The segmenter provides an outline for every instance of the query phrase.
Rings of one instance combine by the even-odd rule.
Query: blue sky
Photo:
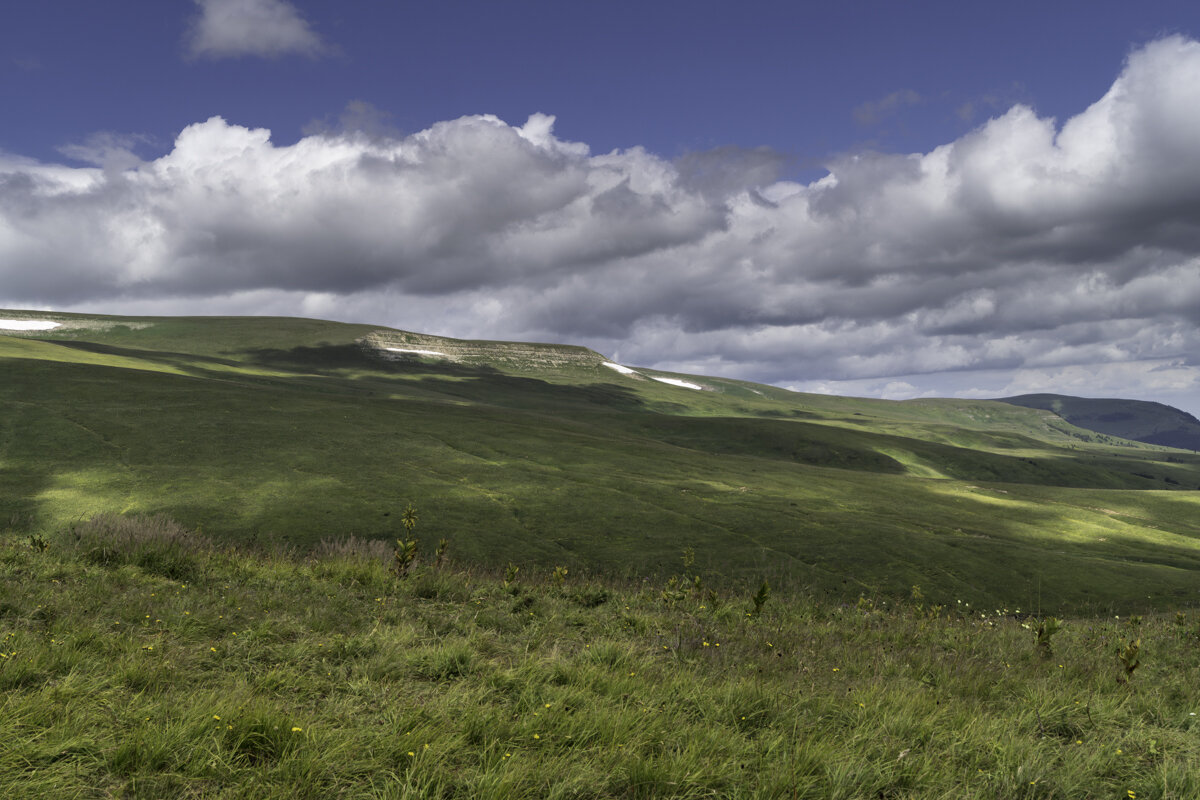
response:
[[[234,123],[271,129],[278,144],[294,142],[314,120],[336,120],[351,100],[368,102],[402,133],[470,114],[491,114],[518,124],[534,111],[557,115],[557,134],[601,152],[640,145],[665,157],[727,145],[767,146],[796,158],[794,168],[818,169],[829,155],[865,147],[895,152],[925,151],[953,139],[1016,102],[1031,103],[1041,114],[1061,118],[1076,113],[1104,93],[1131,47],[1169,33],[1200,34],[1200,10],[1195,3],[1059,2],[962,3],[832,2],[554,2],[291,2],[324,50],[189,56],[187,39],[200,9],[187,0],[49,0],[11,5],[0,33],[2,99],[5,109],[0,148],[41,159],[59,158],[56,148],[104,130],[148,136],[144,153],[163,152],[184,126],[219,114]]]
[[[1200,414],[1200,110],[1200,5],[1180,2],[943,3],[323,2],[272,0],[47,0],[6,9],[0,34],[0,307],[143,313],[284,313],[378,323],[443,335],[566,341],[588,345],[629,363],[764,381],[799,389],[902,398],[926,395],[992,396],[1030,391],[1155,398]]]

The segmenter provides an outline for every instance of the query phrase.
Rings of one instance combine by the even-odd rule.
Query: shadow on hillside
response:
[[[750,456],[814,466],[890,474],[902,474],[907,470],[899,461],[879,451],[877,441],[873,436],[830,426],[782,420],[747,417],[694,417],[658,415],[629,420],[624,429],[645,438],[714,455]]]
[[[95,342],[66,340],[47,340],[47,343],[84,352],[128,358],[171,367],[183,372],[206,377],[215,373],[205,369],[205,365],[242,369],[249,367],[283,371],[288,370],[319,375],[336,376],[337,371],[351,369],[371,369],[380,367],[379,360],[371,357],[359,346],[354,344],[302,346],[288,350],[254,349],[239,351],[233,355],[245,354],[245,357],[220,357],[192,353],[133,348]],[[227,378],[229,373],[217,371]]]
[[[356,344],[293,348],[288,350],[262,349],[244,351],[246,362],[257,366],[299,370],[344,382],[349,381],[360,389],[372,387],[400,393],[416,388],[421,394],[529,410],[561,411],[573,405],[599,406],[620,411],[647,410],[645,402],[634,390],[613,383],[563,384],[504,372],[492,366],[415,358],[383,358]],[[363,370],[361,374],[345,375],[346,370]]]
[[[835,418],[828,418],[814,412],[798,409],[759,409],[743,406],[739,410],[746,415],[765,419],[788,420],[810,420],[831,419],[837,421],[846,421]]]
[[[934,510],[947,508],[947,498],[932,490],[919,503],[931,513],[920,524],[928,525],[924,545],[932,572],[956,581],[965,593],[973,586],[993,586],[992,591],[1034,612],[1028,602],[1040,593],[1049,611],[1068,609],[1078,611],[1200,603],[1200,550],[1182,542],[1195,536],[1197,531],[1153,517],[1142,519],[1114,516],[1108,525],[1102,509],[1079,506],[1096,516],[1083,520],[1070,512],[1070,496],[1041,505],[1026,502],[1006,513],[986,498],[958,494],[950,501],[967,525],[948,517],[933,519]],[[1180,536],[1180,544],[1153,540],[1171,536]],[[1091,540],[1079,540],[1081,533]]]
[[[186,373],[204,374],[206,370],[196,365],[207,364],[234,367],[242,366],[241,361],[187,353],[131,348],[86,341],[64,340],[43,340],[48,344],[88,353],[126,358],[172,367]]]
[[[334,374],[339,370],[357,369],[384,370],[390,362],[383,360],[355,342],[340,344],[322,344],[314,346],[299,346],[287,349],[267,348],[251,348],[238,351],[241,362],[264,368],[287,369],[325,374]]]
[[[1186,540],[1196,533],[1185,523],[1169,523],[1163,518],[1106,523],[1100,509],[1073,508],[1069,495],[1037,502],[1022,501],[1004,507],[986,498],[939,491],[937,481],[904,481],[902,485],[887,481],[875,485],[876,495],[861,502],[840,503],[828,511],[816,504],[795,523],[795,532],[787,532],[782,520],[755,519],[759,539],[774,550],[779,571],[771,585],[802,587],[820,577],[810,573],[812,565],[843,579],[844,589],[827,583],[819,587],[852,603],[860,586],[870,595],[907,597],[916,584],[931,601],[964,612],[957,600],[989,615],[998,609],[1021,609],[1026,613],[1125,613],[1132,610],[1200,605],[1200,551]],[[744,571],[743,558],[736,548],[727,548],[726,571]]]
[[[1184,537],[1200,537],[1190,494],[1072,492],[999,486],[968,489],[959,483],[846,473],[816,475],[817,488],[792,489],[816,473],[727,458],[695,459],[613,438],[678,439],[685,448],[781,448],[777,461],[790,461],[789,447],[806,442],[805,423],[690,418],[681,422],[650,411],[623,416],[580,401],[593,389],[619,401],[626,388],[557,386],[464,365],[394,364],[394,372],[371,374],[381,399],[404,382],[503,397],[513,407],[527,398],[544,410],[549,392],[562,403],[560,419],[601,422],[587,432],[527,418],[516,428],[541,435],[536,444],[509,444],[506,408],[450,407],[451,414],[428,413],[431,425],[405,425],[418,415],[355,415],[359,394],[340,405],[309,402],[307,383],[288,402],[275,403],[298,378],[271,379],[279,396],[258,390],[267,384],[252,377],[231,392],[228,373],[214,372],[223,383],[182,385],[177,376],[80,364],[53,364],[54,380],[46,380],[46,365],[30,361],[9,365],[0,395],[18,401],[24,417],[14,414],[0,475],[0,511],[40,515],[67,501],[90,513],[135,505],[146,513],[161,512],[232,539],[275,530],[279,541],[347,534],[382,536],[394,530],[396,498],[415,497],[430,535],[481,542],[475,553],[496,563],[529,559],[547,567],[568,551],[592,568],[648,568],[657,553],[673,558],[690,546],[724,575],[761,576],[763,564],[781,564],[804,580],[819,580],[851,601],[864,584],[904,596],[918,582],[930,597],[999,598],[1011,608],[1041,594],[1046,609],[1149,605],[1200,602],[1200,555]],[[880,448],[884,440],[826,428],[830,447]],[[345,395],[348,378],[307,377]],[[467,455],[466,468],[437,460],[456,450]],[[991,455],[1016,469],[1035,470],[1036,463]],[[414,454],[418,440],[444,443]],[[328,416],[330,439],[314,436]],[[136,474],[130,475],[129,453],[135,454]],[[471,484],[487,491],[463,494]]]
[[[702,556],[719,553],[719,559],[696,567],[713,571],[714,586],[743,580],[752,590],[765,575],[776,589],[820,590],[851,604],[862,590],[907,597],[914,582],[932,599],[952,605],[957,597],[990,614],[999,608],[1060,614],[1113,610],[1108,613],[1200,603],[1200,550],[1139,536],[1139,527],[1116,525],[1093,541],[1068,540],[1062,526],[1078,524],[1069,506],[1024,504],[1019,513],[1003,514],[984,497],[947,496],[918,481],[907,485],[908,499],[898,502],[886,487],[880,496],[821,515],[749,492],[742,510],[724,513],[687,512],[654,489],[627,495],[617,507],[592,503],[573,477],[545,477],[536,489],[511,495],[512,509],[481,498],[464,498],[432,495],[422,501],[429,514],[430,536],[446,536],[455,542],[456,556],[482,557],[494,563],[519,562],[531,576],[565,558],[586,558],[586,569],[654,579],[672,574],[680,548],[692,547]],[[279,521],[288,511],[285,497],[278,506],[266,506],[250,529],[296,532]],[[561,479],[576,503],[586,506],[578,526],[568,524],[554,492]],[[356,519],[358,536],[386,538],[395,530],[394,518]],[[1154,537],[1158,520],[1148,519],[1144,531]],[[663,508],[673,509],[674,523],[664,524]],[[315,497],[310,513],[319,513],[323,500]]]
[[[1076,457],[1066,456],[1044,456],[1033,459],[1019,459],[1033,465],[1041,473],[1033,475],[1034,479],[1021,482],[1077,488],[1126,489],[1138,490],[1187,491],[1200,490],[1200,465],[1181,461],[1164,463],[1155,458],[1158,454],[1143,452],[1136,455],[1101,454]],[[1000,478],[976,478],[980,480],[1005,480]]]
[[[264,384],[334,395],[409,397],[418,400],[464,402],[567,416],[583,411],[640,412],[620,420],[619,427],[629,434],[715,455],[740,455],[808,465],[900,475],[907,469],[891,454],[904,451],[951,479],[1081,488],[1190,490],[1200,488],[1200,471],[1186,454],[1171,455],[1164,464],[1149,453],[1110,454],[1082,453],[1031,457],[1003,454],[887,433],[843,428],[786,419],[687,416],[687,407],[672,409],[659,402],[649,403],[631,387],[603,381],[584,384],[557,383],[532,377],[508,374],[491,366],[413,358],[385,359],[358,344],[334,344],[278,349],[248,349],[228,358],[74,341],[55,341],[54,345],[95,354],[123,357],[165,366],[189,376],[260,386]],[[292,375],[258,375],[229,371],[247,367],[296,372]],[[1019,436],[1008,445],[1029,448],[1045,445]]]
[[[699,417],[660,415],[636,417],[623,422],[624,429],[643,437],[712,454],[754,456],[809,465],[886,474],[903,474],[909,470],[897,456],[901,453],[948,479],[1076,488],[1124,489],[1193,489],[1200,483],[1196,468],[1186,464],[1163,464],[1144,456],[1021,456],[885,433],[805,422],[744,417]],[[1019,443],[1025,448],[1046,447],[1045,443],[1022,437]]]
[[[63,468],[59,459],[63,452],[56,447],[77,428],[70,424],[62,425],[59,415],[41,408],[30,414],[27,401],[22,401],[23,409],[13,408],[0,391],[0,415],[19,422],[19,430],[6,431],[0,421],[0,537],[34,546],[32,536],[54,533],[46,512],[52,498],[64,488],[58,474]],[[94,448],[89,454],[95,460],[96,452]]]
[[[446,361],[429,363],[418,359],[383,359],[357,344],[335,344],[278,349],[263,348],[242,350],[235,359],[196,354],[133,348],[92,342],[54,341],[55,345],[92,354],[126,358],[166,367],[193,377],[272,385],[300,385],[323,392],[367,395],[417,388],[420,395],[519,408],[563,411],[573,405],[583,404],[624,411],[647,410],[644,402],[632,389],[602,382],[584,385],[560,384],[529,377],[511,375],[486,365],[467,365]],[[249,368],[297,372],[292,376],[247,374],[228,371]]]
[[[31,469],[23,463],[18,470],[0,469],[0,533],[12,536],[26,536],[38,530],[39,510],[38,498],[52,487],[48,474]]]

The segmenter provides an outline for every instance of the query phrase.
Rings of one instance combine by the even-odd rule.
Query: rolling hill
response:
[[[288,318],[135,318],[9,310],[0,320],[57,323],[53,329],[8,330],[0,339],[0,523],[13,535],[60,530],[97,512],[164,513],[217,539],[246,546],[304,548],[341,536],[395,539],[406,502],[418,506],[423,540],[450,539],[457,557],[470,563],[554,565],[645,579],[678,570],[683,550],[694,552],[696,569],[728,581],[759,579],[852,598],[865,591],[904,594],[917,583],[930,598],[1012,607],[1072,608],[1193,603],[1200,597],[1200,502],[1200,456],[1128,441],[1101,442],[1051,412],[992,401],[927,400],[896,402],[799,394],[752,383],[626,367],[579,346],[455,340],[380,327]]]
[[[1200,451],[1200,421],[1190,414],[1162,403],[1124,399],[1093,399],[1054,394],[1032,394],[1001,399],[1006,403],[1051,411],[1074,426],[1108,436],[1186,450]]]

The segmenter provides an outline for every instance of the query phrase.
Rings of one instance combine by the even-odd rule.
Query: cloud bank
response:
[[[201,11],[193,21],[186,41],[190,55],[198,57],[218,58],[237,57],[248,55],[274,57],[292,53],[313,57],[326,52],[326,46],[292,5],[284,0],[195,0]]]
[[[0,305],[169,313],[283,313],[369,321],[445,335],[568,341],[588,344],[626,363],[766,381],[804,389],[909,397],[925,393],[1000,393],[1027,380],[1049,391],[1057,374],[1072,388],[1092,375],[1091,394],[1104,393],[1200,400],[1200,42],[1173,36],[1135,50],[1104,97],[1061,124],[1019,104],[957,140],[922,154],[856,153],[830,161],[826,177],[808,184],[778,180],[783,160],[770,151],[724,148],[671,162],[638,148],[601,154],[554,136],[552,117],[536,113],[519,128],[489,115],[458,118],[405,137],[339,130],[276,146],[267,130],[242,127],[216,117],[183,129],[170,152],[153,161],[77,168],[0,155]]]

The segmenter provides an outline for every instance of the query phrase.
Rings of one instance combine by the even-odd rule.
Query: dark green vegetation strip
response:
[[[707,389],[695,391],[612,371],[590,350],[562,346],[458,341],[367,326],[272,318],[117,318],[54,314],[62,329],[0,338],[0,529],[50,535],[98,512],[163,513],[222,542],[307,549],[326,537],[396,538],[403,504],[414,500],[423,511],[422,537],[452,539],[461,558],[474,563],[560,564],[620,576],[657,576],[673,568],[681,548],[693,548],[700,569],[727,577],[818,589],[853,599],[862,591],[902,594],[919,582],[943,602],[968,593],[984,603],[1063,610],[1129,605],[1168,608],[1200,598],[1200,456],[1127,442],[1101,443],[1049,413],[994,402],[918,401],[899,403],[806,395],[735,381],[683,376]],[[386,353],[385,346],[447,353],[447,358]]]
[[[1200,795],[1200,681],[1195,654],[1200,643],[1200,616],[1195,613],[1069,619],[1061,624],[960,598],[945,610],[919,598],[897,603],[867,598],[848,604],[775,590],[755,610],[754,593],[693,580],[624,585],[529,568],[507,576],[423,565],[401,581],[388,571],[389,554],[360,541],[321,558],[272,557],[216,548],[168,521],[133,519],[100,530],[86,525],[50,540],[9,536],[0,546],[0,797],[340,798],[924,798],[1194,798]]]

